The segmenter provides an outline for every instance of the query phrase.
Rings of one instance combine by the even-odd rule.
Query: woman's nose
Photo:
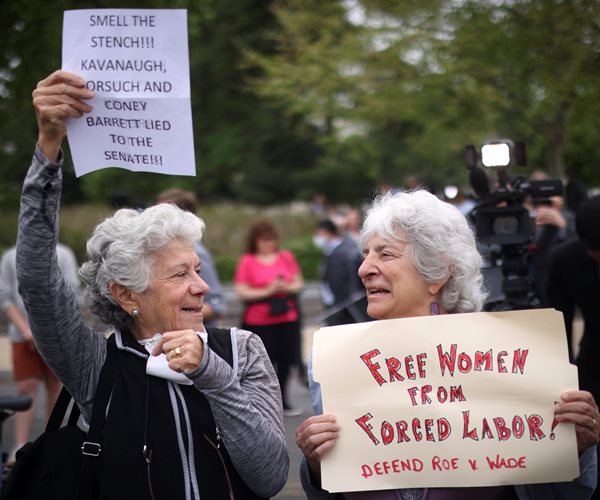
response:
[[[204,295],[209,291],[209,287],[206,282],[202,279],[200,275],[196,274],[197,278],[192,285],[190,289],[191,293],[198,294],[204,294]]]
[[[360,265],[358,270],[358,274],[361,279],[363,279],[370,275],[374,273],[374,269],[375,269],[372,263],[372,260],[367,256],[365,256],[362,261]]]

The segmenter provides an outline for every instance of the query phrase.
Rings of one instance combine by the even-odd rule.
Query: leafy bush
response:
[[[237,258],[229,256],[223,255],[213,255],[213,260],[220,280],[225,283],[234,281],[233,279],[238,260]]]
[[[0,213],[0,251],[3,251],[16,243],[18,216],[17,212],[13,211],[6,212],[5,210]]]
[[[299,261],[305,280],[313,280],[318,279],[322,254],[312,243],[312,236],[316,222],[315,217],[306,206],[282,206],[263,208],[230,204],[217,204],[201,207],[200,214],[206,224],[203,242],[211,252],[221,281],[226,282],[232,281],[237,263],[244,250],[247,229],[252,222],[261,219],[267,219],[273,222],[280,232],[281,247],[291,250]],[[72,248],[80,263],[85,259],[87,240],[98,223],[114,211],[108,206],[96,204],[62,206],[60,216],[60,241]],[[0,251],[15,244],[18,219],[18,210],[14,209],[0,214]]]
[[[324,257],[321,251],[315,247],[312,241],[312,238],[304,238],[291,241],[287,248],[292,251],[299,263],[305,281],[314,281],[320,279],[320,267]]]

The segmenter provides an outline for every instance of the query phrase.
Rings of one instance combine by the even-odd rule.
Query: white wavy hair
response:
[[[97,226],[87,243],[87,261],[82,264],[79,272],[85,284],[85,300],[90,310],[106,323],[120,328],[126,326],[131,320],[129,316],[114,299],[110,291],[111,282],[118,283],[136,292],[144,292],[150,283],[152,267],[151,256],[175,240],[200,241],[204,228],[204,222],[195,215],[165,202],[142,211],[131,209],[120,209]]]
[[[465,218],[455,207],[440,200],[423,189],[410,192],[389,192],[376,198],[369,209],[361,231],[361,242],[363,247],[370,238],[377,235],[388,241],[402,241],[408,244],[407,250],[418,273],[426,283],[431,284],[448,279],[440,292],[439,300],[442,307],[450,313],[473,312],[481,310],[486,296],[483,286],[483,278],[480,271],[481,257],[477,250],[474,235]]]

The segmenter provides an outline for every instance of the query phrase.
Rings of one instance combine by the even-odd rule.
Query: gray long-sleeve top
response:
[[[23,187],[17,246],[17,274],[20,292],[30,319],[31,328],[41,354],[73,396],[81,408],[84,418],[89,421],[91,406],[100,371],[106,356],[106,342],[102,334],[93,330],[85,323],[72,290],[66,283],[58,265],[55,249],[58,236],[58,213],[62,182],[62,155],[57,163],[50,162],[37,148]],[[283,486],[287,478],[289,463],[278,384],[264,347],[257,336],[239,329],[234,336],[237,340],[237,371],[205,345],[205,354],[199,368],[190,375],[191,380],[207,399],[235,467],[248,486],[260,496],[274,496]]]

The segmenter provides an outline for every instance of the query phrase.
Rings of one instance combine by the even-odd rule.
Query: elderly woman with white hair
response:
[[[121,209],[97,226],[87,245],[87,260],[81,269],[89,307],[112,331],[109,339],[86,325],[77,304],[56,263],[56,246],[63,157],[60,148],[66,132],[65,120],[78,117],[92,109],[85,101],[92,96],[81,78],[59,70],[39,83],[33,95],[39,130],[37,149],[23,187],[18,239],[18,279],[38,349],[77,402],[85,421],[89,423],[99,377],[107,356],[116,356],[114,381],[104,424],[98,497],[109,499],[255,499],[273,496],[285,485],[289,464],[278,383],[261,340],[252,333],[240,330],[204,330],[202,310],[208,287],[202,279],[194,243],[200,239],[205,225],[198,217],[166,203],[141,211]]]
[[[455,208],[425,191],[389,193],[377,198],[369,210],[361,232],[363,260],[358,272],[367,292],[368,305],[367,313],[378,320],[431,315],[475,312],[481,310],[485,298],[480,271],[481,259],[476,248],[474,236],[463,215]],[[308,499],[336,499],[377,500],[400,499],[409,500],[518,499],[522,500],[587,499],[592,495],[596,481],[595,445],[598,441],[600,414],[591,394],[583,391],[565,391],[554,413],[557,422],[570,422],[575,424],[581,471],[580,477],[571,483],[539,484],[477,488],[443,488],[409,489],[330,494],[320,488],[320,461],[336,444],[340,430],[335,415],[322,415],[322,404],[315,384],[312,385],[313,404],[316,415],[305,420],[296,431],[297,444],[304,454],[300,475]]]

